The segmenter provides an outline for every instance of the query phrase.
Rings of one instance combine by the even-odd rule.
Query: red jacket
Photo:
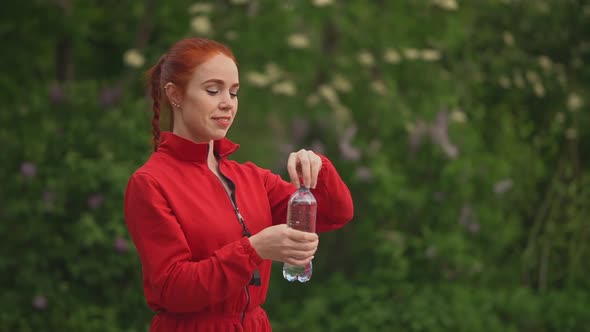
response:
[[[207,165],[208,144],[198,144],[168,132],[163,132],[160,146],[147,162],[132,175],[127,186],[124,205],[126,223],[142,263],[143,285],[147,304],[157,313],[151,323],[150,331],[271,331],[269,321],[260,306],[265,299],[270,277],[271,261],[261,259],[245,236],[230,199],[220,181]],[[286,222],[287,202],[295,187],[278,176],[251,163],[240,164],[226,158],[239,147],[227,139],[214,141],[214,150],[219,159],[219,171],[235,184],[235,199],[245,225],[252,234],[272,225]],[[333,230],[342,226],[353,217],[353,205],[349,190],[327,157],[320,156],[323,164],[319,174],[317,187],[313,192],[318,202],[317,232]],[[260,272],[261,285],[250,285],[255,269]]]

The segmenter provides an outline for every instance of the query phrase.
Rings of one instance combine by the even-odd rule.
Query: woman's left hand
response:
[[[297,152],[293,152],[289,155],[287,169],[292,182],[296,187],[300,188],[300,180],[302,180],[305,187],[310,188],[316,188],[318,175],[322,165],[322,159],[311,150],[302,149]]]

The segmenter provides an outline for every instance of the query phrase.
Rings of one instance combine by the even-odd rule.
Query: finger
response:
[[[300,251],[294,251],[293,254],[292,254],[288,256],[294,257],[301,260],[306,259],[312,256],[314,256],[317,251],[317,247],[314,247],[314,248],[310,250]]]
[[[311,256],[304,259],[299,259],[292,257],[287,258],[285,261],[287,263],[296,266],[306,266],[314,257],[315,256]]]
[[[314,242],[297,243],[296,250],[305,253],[309,253],[309,255],[308,256],[313,254],[318,247],[318,242],[316,241],[312,241]]]
[[[288,235],[289,239],[290,239],[297,242],[309,242],[318,241],[318,236],[316,233],[308,232],[301,231],[293,229],[289,229]]]
[[[287,170],[291,180],[292,185],[293,183],[298,189],[300,185],[296,165],[297,167],[296,159],[297,161],[297,156],[295,153],[291,153],[289,156],[287,164]]]
[[[301,166],[301,171],[303,179],[304,184],[306,188],[310,188],[311,184],[311,165],[310,158],[308,152],[304,150],[300,150],[298,154],[298,160]]]
[[[322,165],[322,162],[320,158],[312,152],[314,158],[312,159],[311,166],[311,180],[312,178],[311,185],[314,190],[315,189],[317,185],[318,175]]]
[[[292,242],[289,246],[290,250],[289,250],[285,252],[289,255],[287,256],[299,257],[304,256],[302,257],[307,257],[314,254],[317,249],[317,242],[305,242],[307,243],[299,242]]]

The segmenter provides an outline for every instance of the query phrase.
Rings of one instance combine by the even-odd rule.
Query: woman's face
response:
[[[180,109],[175,108],[174,133],[197,142],[207,142],[211,140],[217,140],[225,137],[236,115],[238,107],[238,100],[239,80],[237,67],[233,60],[223,54],[216,54],[196,68],[179,103]]]

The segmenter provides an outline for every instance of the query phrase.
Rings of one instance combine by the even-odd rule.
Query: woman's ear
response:
[[[181,95],[179,90],[177,86],[173,83],[172,82],[168,82],[164,87],[165,92],[168,99],[172,105],[172,106],[176,108],[180,108],[181,99]]]

